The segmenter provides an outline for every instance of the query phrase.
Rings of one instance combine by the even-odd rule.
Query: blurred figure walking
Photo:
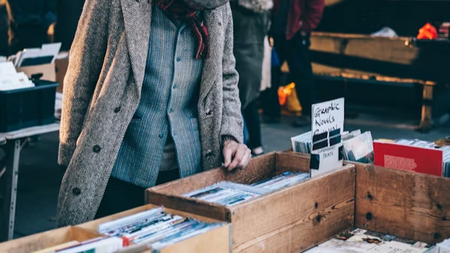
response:
[[[239,90],[243,115],[249,133],[248,145],[254,156],[263,154],[261,135],[260,118],[257,105],[257,100],[261,88],[262,74],[262,69],[264,54],[264,40],[268,32],[268,27],[270,19],[270,11],[273,6],[272,0],[232,0],[231,4],[233,16],[234,30],[234,54],[236,58],[236,69],[239,74]]]
[[[49,42],[48,34],[47,32],[50,25],[56,22],[56,13],[54,0],[7,0],[7,7],[9,18],[9,42],[10,54],[14,54],[26,48],[33,48],[40,47],[45,43]]]
[[[65,51],[69,51],[74,38],[75,34],[78,24],[83,8],[85,0],[57,0],[56,5],[58,20],[55,26],[55,42],[61,42],[62,44],[61,50]]]
[[[313,75],[309,50],[310,44],[310,33],[317,27],[321,20],[325,4],[325,0],[274,0],[274,20],[272,28],[272,33],[276,50],[279,56],[281,62],[287,61],[290,71],[291,79],[296,83],[296,92],[302,106],[302,116],[294,122],[294,126],[299,127],[311,124],[311,105],[316,102],[313,80]]]

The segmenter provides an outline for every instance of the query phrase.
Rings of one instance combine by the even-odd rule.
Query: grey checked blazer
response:
[[[87,0],[72,47],[68,72],[65,81],[60,138],[59,164],[68,166],[62,182],[58,200],[57,225],[62,226],[79,224],[93,219],[100,203],[127,128],[139,104],[147,57],[147,51],[149,42],[152,1],[144,0]],[[242,143],[243,125],[241,115],[237,84],[238,80],[233,53],[233,34],[231,8],[227,4],[216,9],[205,11],[205,22],[208,27],[210,36],[210,58],[205,60],[202,74],[198,106],[200,135],[202,144],[202,166],[204,170],[220,166],[222,161],[222,136],[231,136]]]

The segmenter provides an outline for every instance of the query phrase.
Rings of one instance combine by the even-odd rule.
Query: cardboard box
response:
[[[268,252],[273,253],[280,252],[301,252],[331,237],[345,229],[353,227],[354,223],[354,201],[356,178],[354,165],[348,165],[329,174],[325,174],[313,179],[307,180],[299,184],[279,190],[231,207],[224,206],[195,199],[183,197],[183,194],[205,187],[224,180],[238,183],[249,184],[264,180],[287,171],[309,172],[309,156],[305,156],[286,153],[273,153],[253,159],[246,169],[228,173],[225,169],[215,169],[186,178],[149,189],[146,193],[146,199],[149,203],[159,205],[232,223],[233,252]]]
[[[69,62],[69,58],[68,53],[66,58],[57,59],[55,60],[56,72],[56,81],[60,84],[58,88],[57,87],[57,92],[63,93],[64,81],[64,79],[67,72]]]
[[[73,241],[84,241],[96,238],[100,236],[100,234],[80,228],[74,227],[66,227],[30,236],[7,242],[0,244],[0,252],[5,253],[27,253],[44,249],[66,243]]]
[[[56,80],[55,63],[50,63],[52,64],[47,64],[31,66],[23,67],[18,67],[16,68],[17,72],[24,72],[29,78],[33,77],[31,76],[37,74],[41,74],[43,75],[40,79],[42,80],[55,82]]]
[[[186,253],[208,253],[212,252],[219,253],[229,253],[231,250],[231,243],[230,239],[231,227],[229,224],[215,229],[207,233],[203,234],[187,239],[176,244],[162,249],[159,253],[177,253],[181,252]],[[127,211],[90,222],[77,226],[80,228],[92,231],[97,231],[99,224],[111,221],[157,207],[153,205],[147,205],[131,210]],[[216,220],[200,216],[165,208],[165,212],[175,215],[179,215],[185,217],[189,217],[206,222],[222,222]],[[150,253],[152,251],[150,250],[144,252]],[[210,250],[214,248],[214,252]]]

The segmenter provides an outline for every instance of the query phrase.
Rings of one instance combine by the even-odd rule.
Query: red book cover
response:
[[[374,164],[378,166],[394,169],[410,171],[438,176],[442,176],[443,166],[443,151],[438,149],[434,149],[410,146],[393,143],[374,141]]]

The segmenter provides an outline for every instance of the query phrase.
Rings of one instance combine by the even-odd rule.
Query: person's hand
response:
[[[247,165],[251,159],[251,151],[246,145],[237,143],[236,141],[232,140],[226,140],[224,144],[223,152],[224,160],[224,167],[228,169],[230,171],[236,169],[236,168],[241,169],[247,166]]]

